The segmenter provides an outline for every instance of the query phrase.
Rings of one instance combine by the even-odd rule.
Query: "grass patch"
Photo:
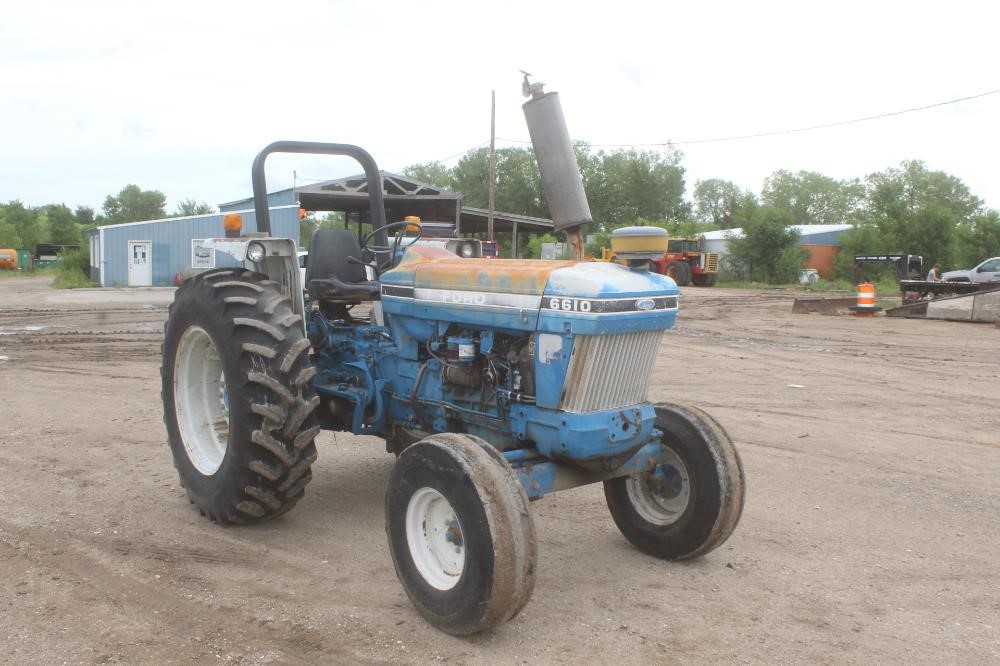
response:
[[[809,284],[789,283],[776,285],[750,281],[730,280],[719,282],[717,286],[726,288],[764,290],[778,289],[795,290],[809,292],[840,292],[852,295],[856,293],[857,285],[849,280],[828,280],[822,279]],[[898,296],[900,290],[898,282],[891,278],[884,278],[874,283],[877,295],[881,297],[892,296]]]
[[[96,286],[89,279],[90,262],[88,249],[81,249],[68,252],[60,255],[60,261],[55,265],[56,277],[52,284],[52,288],[63,289],[83,288]]]
[[[74,272],[59,272],[56,276],[51,286],[58,289],[69,289],[94,287],[96,285],[90,281],[88,277],[80,273]]]

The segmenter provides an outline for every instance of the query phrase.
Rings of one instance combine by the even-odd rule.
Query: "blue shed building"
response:
[[[91,265],[91,280],[103,287],[148,286],[173,286],[177,274],[189,268],[210,268],[237,265],[236,261],[229,255],[200,247],[199,240],[224,237],[223,218],[228,213],[239,213],[243,220],[243,233],[257,231],[255,214],[253,210],[226,210],[224,203],[222,213],[170,218],[104,226],[93,229],[89,236]],[[299,239],[299,206],[294,203],[274,206],[270,210],[272,235]]]

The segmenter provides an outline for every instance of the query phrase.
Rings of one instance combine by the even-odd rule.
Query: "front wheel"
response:
[[[691,266],[686,262],[678,260],[668,262],[665,268],[665,274],[673,279],[678,286],[686,286],[690,284],[692,276]]]
[[[536,552],[534,529],[526,495],[509,463],[490,444],[470,435],[444,433],[428,437],[402,450],[390,476],[386,499],[386,530],[396,574],[413,604],[425,619],[441,630],[454,635],[468,635],[488,630],[513,618],[529,600],[534,587]]]
[[[624,536],[640,550],[656,557],[675,560],[690,559],[707,553],[721,545],[733,532],[741,516],[744,499],[744,474],[739,456],[727,433],[713,418],[696,408],[670,403],[656,404],[656,427],[663,432],[664,463],[643,474],[612,479],[604,483],[606,500],[614,521]]]

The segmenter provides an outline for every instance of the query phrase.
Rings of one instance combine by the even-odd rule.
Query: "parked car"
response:
[[[963,270],[949,271],[942,274],[942,279],[947,282],[971,282],[975,283],[992,282],[996,282],[1000,281],[1000,257],[993,257],[982,262],[974,268],[967,270]]]

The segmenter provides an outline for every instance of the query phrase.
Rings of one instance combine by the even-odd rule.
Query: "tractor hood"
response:
[[[408,249],[399,265],[381,276],[383,309],[386,313],[452,322],[470,326],[483,325],[521,331],[540,331],[588,335],[671,328],[676,318],[679,290],[672,279],[655,273],[637,272],[613,263],[558,261],[464,259],[439,248],[417,246]]]

